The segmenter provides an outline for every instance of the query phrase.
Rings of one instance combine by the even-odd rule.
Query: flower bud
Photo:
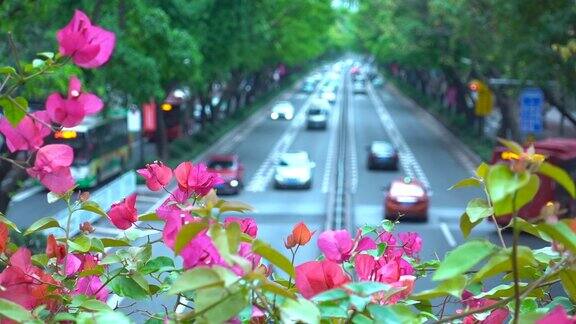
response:
[[[94,228],[90,222],[85,222],[81,224],[80,224],[79,228],[81,232],[85,233],[83,234],[88,234],[94,232],[95,229]]]
[[[85,202],[89,200],[90,198],[90,193],[88,192],[81,192],[81,195],[80,193],[79,198],[80,202]]]
[[[290,249],[296,246],[297,244],[292,234],[289,234],[284,244],[287,249]]]

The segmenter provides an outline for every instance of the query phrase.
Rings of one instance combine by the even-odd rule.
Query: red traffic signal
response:
[[[477,82],[471,82],[469,85],[469,89],[474,92],[478,91],[479,90],[479,86]]]

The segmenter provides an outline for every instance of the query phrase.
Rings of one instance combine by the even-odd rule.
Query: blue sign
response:
[[[524,88],[520,95],[520,130],[524,133],[536,134],[541,133],[543,129],[542,114],[542,107],[544,100],[543,92],[538,88]]]

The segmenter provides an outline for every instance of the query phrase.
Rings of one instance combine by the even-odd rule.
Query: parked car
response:
[[[308,153],[303,151],[284,153],[279,158],[275,171],[274,180],[275,188],[280,189],[284,188],[305,189],[310,189],[312,185],[312,170],[315,166],[314,162],[310,161]]]
[[[399,218],[425,222],[428,218],[429,198],[426,188],[417,180],[407,177],[393,181],[386,189],[384,205],[385,214],[385,218],[394,220]]]
[[[391,143],[384,141],[375,141],[367,147],[368,153],[367,165],[368,169],[372,170],[379,169],[383,169],[398,170],[399,157],[398,152]]]
[[[233,154],[228,155],[214,155],[209,158],[207,162],[207,166],[208,170],[219,174],[224,181],[225,182],[215,187],[218,194],[239,194],[243,184],[244,166],[240,163],[238,155]]]
[[[288,101],[280,101],[274,105],[271,111],[270,118],[274,120],[284,119],[287,120],[291,120],[294,116],[295,107]]]

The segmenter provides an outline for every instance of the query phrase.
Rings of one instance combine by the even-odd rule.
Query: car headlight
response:
[[[230,184],[231,187],[237,187],[239,184],[238,180],[234,180],[236,179],[232,180],[231,180],[229,184]]]
[[[275,176],[275,180],[280,182],[284,181],[285,177],[278,173],[276,173]]]
[[[274,120],[278,119],[279,115],[278,117],[278,113],[274,112],[272,112],[270,116],[272,120],[273,119]]]
[[[286,119],[292,119],[293,118],[293,114],[291,113],[286,113],[285,115]]]

